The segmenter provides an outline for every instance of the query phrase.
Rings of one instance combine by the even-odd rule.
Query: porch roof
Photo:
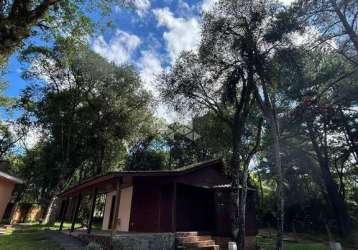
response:
[[[129,177],[144,177],[167,176],[178,176],[190,173],[199,169],[212,166],[218,166],[222,167],[225,165],[221,159],[215,159],[213,160],[205,161],[185,166],[180,168],[169,170],[152,170],[130,171],[121,171],[109,172],[103,175],[99,175],[88,179],[81,183],[67,189],[57,196],[62,197],[70,196],[77,193],[81,192],[91,187],[98,186],[106,184],[113,182],[117,179],[128,176]]]
[[[22,184],[24,183],[23,180],[20,179],[16,177],[6,173],[2,171],[0,171],[0,179],[5,179],[7,181],[12,182],[18,184]]]

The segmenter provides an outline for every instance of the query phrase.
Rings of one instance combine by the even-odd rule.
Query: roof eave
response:
[[[0,177],[1,177],[17,184],[23,184],[24,182],[24,181],[18,178],[8,174],[4,172],[0,171]]]

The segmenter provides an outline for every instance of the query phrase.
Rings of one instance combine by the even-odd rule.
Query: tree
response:
[[[244,135],[246,120],[255,103],[254,94],[262,109],[276,139],[275,146],[277,150],[277,169],[280,174],[280,164],[277,121],[276,123],[274,104],[267,90],[272,81],[267,81],[266,70],[272,61],[267,59],[277,50],[285,45],[282,41],[286,34],[297,29],[297,25],[291,20],[291,16],[282,13],[278,5],[256,1],[241,1],[237,2],[221,1],[213,11],[205,14],[203,25],[202,40],[198,54],[192,53],[185,53],[177,60],[171,72],[162,77],[163,95],[165,100],[173,102],[176,108],[189,108],[194,111],[208,110],[216,114],[218,118],[227,123],[232,133],[230,170],[232,179],[233,225],[233,236],[241,249],[244,244],[244,224],[243,224],[245,200],[239,198],[239,184],[241,165],[246,163],[244,146],[242,139]],[[266,95],[265,100],[260,99],[258,84],[262,86]],[[241,175],[247,176],[247,165]],[[267,20],[273,23],[267,30]],[[279,238],[282,243],[282,230],[278,230],[281,234]],[[284,26],[282,20],[288,21]],[[281,244],[277,248],[282,249]],[[276,19],[280,21],[270,21]]]
[[[1,117],[0,124],[0,159],[4,159],[6,157],[19,141],[23,139],[27,133],[26,126],[22,126],[20,122],[9,118],[3,119],[5,118]],[[6,114],[8,116],[7,112],[13,108],[13,99],[6,96],[3,93],[8,84],[0,82],[0,108],[3,112],[2,116]]]
[[[252,90],[246,84],[246,78],[240,79],[244,74],[240,70],[237,64],[221,73],[222,68],[212,69],[206,64],[202,63],[201,58],[197,55],[193,53],[182,54],[176,63],[171,72],[162,76],[161,85],[163,88],[163,96],[165,100],[169,101],[177,107],[188,107],[193,110],[203,108],[216,114],[232,128],[232,152],[230,165],[232,172],[232,189],[233,191],[232,198],[234,206],[233,212],[235,213],[233,224],[235,240],[238,238],[238,227],[239,186],[239,182],[240,160],[239,149],[244,128],[244,123],[250,107],[250,102]],[[221,98],[227,94],[231,94],[230,99],[226,103],[222,103]],[[220,86],[217,92],[214,91],[216,83]],[[234,93],[225,92],[230,88]],[[220,81],[216,79],[220,77],[225,78]]]
[[[292,89],[283,88],[283,94],[293,102],[301,103],[295,109],[291,110],[291,127],[289,130],[296,128],[296,138],[298,134],[303,135],[312,143],[306,146],[316,157],[320,170],[322,183],[325,188],[325,192],[334,214],[337,226],[341,234],[345,236],[349,235],[351,228],[351,222],[345,202],[344,197],[343,169],[351,167],[350,161],[357,162],[354,133],[351,127],[354,123],[355,112],[350,110],[356,105],[355,98],[350,97],[356,92],[356,76],[354,66],[346,62],[344,58],[337,56],[334,51],[323,51],[317,50],[306,54],[301,63],[300,77],[292,80]],[[338,188],[335,178],[341,184]]]
[[[358,47],[358,37],[357,33],[358,25],[358,7],[355,0],[321,0],[317,1],[305,0],[299,0],[293,6],[297,11],[298,15],[314,29],[319,31],[317,40],[313,43],[315,46],[323,44],[323,45],[327,46],[327,44],[338,53],[342,55],[353,64],[357,65]]]
[[[68,47],[67,41],[61,41],[52,49],[32,47],[23,58],[36,62],[24,75],[26,79],[36,81],[33,85],[25,89],[19,104],[25,111],[25,115],[38,127],[42,129],[43,135],[43,153],[41,160],[48,170],[43,175],[53,175],[54,185],[52,189],[44,191],[46,200],[51,200],[49,207],[55,202],[55,195],[72,183],[92,176],[117,168],[125,151],[125,144],[131,144],[145,129],[147,122],[151,121],[151,115],[149,111],[150,95],[142,89],[140,79],[136,72],[129,66],[116,66],[87,49],[82,50],[78,48]],[[53,214],[49,208],[47,215]]]
[[[283,194],[283,181],[281,165],[279,137],[280,133],[278,125],[276,106],[275,69],[275,55],[289,52],[292,45],[288,37],[290,33],[300,30],[300,27],[291,11],[285,12],[280,6],[270,2],[252,1],[245,1],[234,3],[229,1],[222,4],[221,11],[215,10],[217,17],[210,19],[215,32],[211,39],[215,42],[211,42],[208,38],[208,44],[213,44],[220,39],[220,43],[216,44],[222,51],[215,51],[213,46],[208,47],[207,51],[214,51],[213,56],[214,60],[220,60],[221,64],[227,62],[219,56],[227,54],[228,48],[224,46],[226,41],[233,42],[231,47],[235,49],[236,53],[241,53],[248,58],[245,65],[249,79],[251,74],[253,85],[253,92],[259,108],[261,109],[270,129],[273,140],[275,156],[275,166],[277,178],[278,207],[279,211],[277,216],[278,222],[278,226],[277,249],[282,249],[284,209]]]
[[[225,142],[221,141],[219,137],[212,138],[212,132],[217,131],[226,126],[221,122],[212,123],[210,114],[207,114],[202,117],[195,117],[193,120],[194,127],[176,122],[169,124],[162,124],[161,128],[156,128],[148,133],[144,138],[139,140],[129,151],[126,164],[126,169],[139,169],[143,170],[147,169],[172,169],[192,164],[196,162],[202,161],[215,158],[221,158],[226,153],[225,146]],[[221,130],[221,137],[223,134]]]
[[[164,169],[168,167],[167,162],[167,152],[163,149],[166,145],[162,140],[159,135],[149,135],[144,138],[135,144],[130,150],[126,160],[125,169],[130,170],[157,170]]]
[[[83,37],[87,34],[93,31],[94,25],[90,18],[89,13],[96,11],[105,16],[111,10],[111,6],[116,5],[133,8],[135,7],[134,1],[111,0],[107,1],[98,0],[71,0],[67,1],[63,0],[0,0],[0,66],[4,66],[9,56],[18,48],[22,46],[27,38],[34,37],[56,38],[63,35],[70,36],[76,40],[76,43],[83,42]]]

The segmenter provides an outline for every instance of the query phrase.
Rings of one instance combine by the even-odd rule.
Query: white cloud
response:
[[[39,128],[33,127],[31,128],[30,128],[28,132],[24,138],[20,141],[22,142],[24,147],[28,149],[30,149],[34,147],[40,140],[42,135],[42,131]]]
[[[188,3],[183,0],[178,0],[178,9],[181,11],[191,11],[193,7],[195,8],[195,6],[194,6],[191,7]]]
[[[175,11],[175,14],[178,16],[189,18],[194,16],[198,14],[197,9],[198,11],[198,5],[196,4],[190,5],[185,1],[187,0],[178,0],[177,3],[177,7]]]
[[[140,16],[142,17],[149,10],[151,6],[151,4],[149,0],[133,0],[133,1],[132,5],[133,4],[136,10],[136,13]]]
[[[286,5],[290,5],[291,3],[295,1],[296,0],[279,0],[282,4]]]
[[[290,35],[289,37],[292,43],[296,46],[308,45],[317,39],[317,31],[313,29],[306,29],[303,33],[299,32],[295,32],[291,34]]]
[[[338,46],[335,40],[336,39],[332,39],[326,40],[323,44],[320,38],[321,37],[321,33],[319,31],[316,27],[313,27],[309,26],[311,27],[306,27],[304,31],[302,32],[296,32],[292,33],[289,37],[292,43],[297,46],[313,47],[318,45],[322,48],[329,50],[336,49],[338,49]]]
[[[219,0],[203,0],[201,6],[201,10],[204,12],[210,11],[215,5]]]
[[[117,29],[115,33],[107,43],[102,35],[93,40],[92,47],[95,52],[106,58],[106,59],[119,65],[120,64],[126,63],[130,61],[133,53],[135,50],[141,44],[141,39],[137,36],[118,29]]]
[[[150,9],[151,5],[150,0],[123,0],[123,5],[130,8],[133,8],[138,15],[141,16],[142,16]],[[119,13],[122,9],[118,6],[115,7],[115,12]]]
[[[198,47],[200,40],[200,32],[201,34],[200,25],[198,19],[194,17],[188,18],[175,17],[171,11],[167,8],[165,8],[152,10],[158,22],[158,26],[164,26],[169,30],[165,32],[164,31],[163,35],[167,48],[166,48],[170,58],[172,64],[182,51],[186,51],[194,49]]]
[[[133,0],[132,2],[135,7],[139,10],[143,10],[141,11],[148,10],[150,8],[151,4],[149,0]]]
[[[303,32],[299,31],[292,33],[289,36],[289,38],[294,45],[297,46],[311,46],[315,44],[313,43],[316,43],[320,35],[319,31],[314,27],[308,26],[310,27],[306,27]]]
[[[141,52],[142,55],[138,61],[137,66],[138,66],[141,77],[143,80],[145,88],[150,91],[156,96],[158,95],[157,91],[155,87],[155,80],[156,76],[160,74],[163,70],[160,59],[159,58],[156,54],[156,53],[150,50],[146,50]]]
[[[190,116],[188,115],[181,114],[175,111],[170,107],[165,104],[161,104],[159,105],[158,105],[155,111],[155,116],[161,118],[163,118],[168,123],[178,122],[187,123],[189,120],[190,122]]]
[[[10,119],[10,120],[1,122],[2,125],[7,125],[12,135],[14,140],[18,140],[15,144],[15,148],[18,149],[22,148],[29,149],[33,148],[40,140],[42,135],[42,131],[40,128],[33,126],[28,127],[30,128],[25,128],[15,122],[14,120]]]
[[[156,102],[154,113],[155,116],[161,118],[165,119],[169,123],[173,122],[178,120],[178,114],[173,111],[165,104],[159,101],[159,92],[156,86],[156,81],[155,83],[156,78],[160,73],[164,71],[162,64],[158,55],[154,51],[150,50],[145,50],[141,52],[141,56],[136,65],[138,67],[140,75],[144,83],[144,88],[152,93],[154,98]]]

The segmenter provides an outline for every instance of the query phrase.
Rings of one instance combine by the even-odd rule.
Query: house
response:
[[[64,191],[58,196],[62,199],[61,214],[61,223],[60,230],[62,230],[63,222],[69,209],[71,209],[72,224],[71,231],[74,231],[74,227],[79,211],[81,200],[86,195],[90,195],[92,200],[88,221],[87,233],[91,233],[94,213],[96,204],[96,197],[100,194],[106,194],[104,214],[102,224],[102,230],[114,232],[157,233],[173,232],[183,241],[195,240],[200,242],[188,242],[193,245],[202,243],[199,237],[190,237],[204,232],[210,239],[206,238],[206,243],[215,246],[221,242],[230,239],[231,231],[231,225],[230,212],[231,208],[230,191],[230,181],[224,173],[224,163],[220,160],[211,160],[171,170],[153,171],[130,171],[112,172],[105,175],[94,177]],[[247,242],[254,244],[257,231],[255,217],[255,190],[249,188],[246,221],[246,228]]]
[[[6,161],[2,161],[4,160],[0,161],[0,221],[2,220],[4,213],[9,202],[12,196],[13,191],[16,185],[21,184],[24,182],[22,180],[11,175],[6,172],[8,168],[10,162]]]

